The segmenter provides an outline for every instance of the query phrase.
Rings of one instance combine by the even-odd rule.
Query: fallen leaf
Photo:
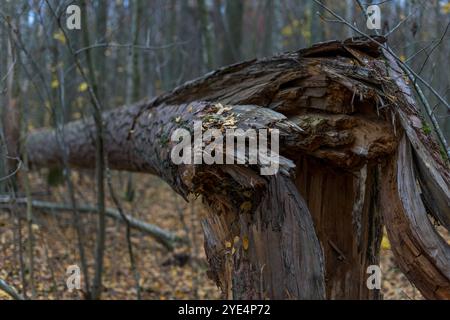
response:
[[[247,236],[244,236],[242,241],[243,245],[243,249],[246,250],[248,250],[249,245],[249,241]]]

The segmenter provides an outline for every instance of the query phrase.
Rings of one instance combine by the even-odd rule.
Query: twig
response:
[[[6,176],[2,177],[0,177],[0,182],[8,179],[12,177],[17,174],[18,171],[20,171],[22,165],[22,161],[17,157],[12,157],[6,156],[7,159],[16,160],[18,161],[18,164],[15,170]]]
[[[13,70],[14,70],[14,67],[16,63],[16,62],[15,58],[12,63],[9,67],[5,75],[4,76],[0,81],[0,83],[5,81]]]
[[[384,36],[387,37],[397,30],[399,27],[413,15],[417,12],[418,8],[417,8],[412,12],[409,15],[403,19],[394,27],[386,33],[385,32]]]
[[[130,261],[131,268],[135,281],[136,291],[138,301],[141,299],[140,278],[139,272],[136,266],[131,239],[131,224],[129,219],[127,215],[123,211],[122,207],[115,194],[112,184],[111,177],[109,169],[108,168],[106,173],[107,177],[107,182],[110,194],[116,207],[119,212],[120,216],[126,225],[126,235],[127,245]]]
[[[394,58],[400,65],[402,67],[406,68],[411,74],[422,82],[450,111],[450,106],[448,102],[429,84],[422,78],[418,75],[406,64],[389,48],[376,40],[374,38],[355,27],[350,23],[317,0],[312,0],[322,7],[335,17],[361,35],[367,38],[381,47],[384,47]],[[410,79],[413,81],[415,79]]]
[[[193,255],[196,259],[198,256],[198,252],[197,241],[195,223],[197,215],[195,213],[195,204],[194,199],[191,199],[190,202],[191,224],[192,237],[191,240],[191,247]],[[198,272],[195,272],[193,279],[192,287],[195,300],[199,298],[198,295],[199,281]],[[191,260],[191,266],[193,269],[194,265],[194,260]]]
[[[190,229],[186,222],[185,215],[182,209],[179,204],[177,196],[178,195],[174,193],[174,201],[176,209],[178,216],[179,219],[183,228],[185,236],[190,246],[191,244],[190,238]]]
[[[406,58],[405,63],[409,62],[411,60],[421,53],[422,52],[424,51],[433,45],[436,40],[432,40],[429,44],[419,50],[410,56],[411,57]],[[405,47],[407,47],[406,45]]]
[[[74,52],[76,56],[77,55],[87,50],[99,48],[110,48],[108,47],[123,48],[129,49],[131,48],[143,50],[163,50],[175,46],[187,43],[190,41],[183,41],[181,42],[175,42],[170,44],[159,46],[152,46],[133,44],[129,44],[107,43],[99,43],[84,47],[79,49]]]
[[[438,41],[431,49],[429,53],[427,52],[426,51],[427,56],[421,67],[418,72],[418,74],[421,74],[431,55],[436,48],[441,44],[447,32],[450,25],[450,22],[448,22],[444,32]]]
[[[26,152],[24,153],[25,173],[23,176],[23,182],[27,201],[26,210],[27,231],[28,235],[27,249],[28,253],[29,265],[28,264],[29,271],[29,275],[31,290],[31,298],[34,299],[36,298],[36,288],[34,276],[35,263],[34,252],[34,237],[32,225],[33,217],[33,210],[31,205],[32,201],[30,186],[28,166],[28,156]],[[22,133],[25,137],[27,128],[27,118],[25,115],[23,122]]]

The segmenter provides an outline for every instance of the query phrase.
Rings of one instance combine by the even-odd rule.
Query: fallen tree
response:
[[[106,112],[103,116],[105,148],[109,168],[156,174],[166,181],[173,189],[187,199],[190,194],[201,196],[210,213],[201,218],[205,239],[205,248],[210,268],[209,275],[221,288],[226,298],[247,299],[265,298],[278,299],[357,299],[380,298],[379,290],[370,290],[366,284],[368,266],[378,264],[383,218],[400,267],[427,298],[450,298],[450,264],[449,247],[429,222],[428,212],[449,229],[449,170],[434,139],[422,129],[423,121],[395,60],[369,39],[357,38],[319,44],[307,49],[260,60],[251,60],[220,69],[154,99]],[[191,129],[194,120],[203,121],[203,129],[214,128],[223,133],[230,128],[280,130],[279,173],[271,176],[260,176],[261,165],[215,164],[176,165],[171,161],[172,133],[179,128]],[[93,120],[86,119],[69,123],[64,130],[64,144],[68,151],[68,162],[72,167],[91,168],[95,167],[95,126]],[[30,134],[26,142],[29,163],[32,168],[62,166],[63,158],[54,131],[43,129]],[[248,154],[237,154],[237,158],[249,158]],[[377,42],[384,43],[385,38],[377,37]]]

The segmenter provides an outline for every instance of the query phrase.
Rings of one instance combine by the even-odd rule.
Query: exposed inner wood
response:
[[[339,169],[332,168],[310,157],[304,157],[297,162],[296,184],[304,198],[312,215],[315,226],[322,244],[326,259],[325,276],[327,296],[337,299],[346,299],[350,297],[357,299],[378,299],[380,293],[376,290],[368,290],[365,283],[356,284],[358,279],[367,277],[367,266],[372,265],[378,265],[379,249],[381,238],[381,218],[378,211],[376,169],[373,165],[364,166],[359,172],[355,174]]]
[[[384,183],[381,187],[381,206],[386,222],[386,226],[398,263],[408,278],[413,279],[415,284],[426,298],[433,299],[450,299],[450,247],[446,242],[437,232],[430,221],[416,185],[414,169],[410,143],[403,137],[396,156],[388,160],[382,171],[382,179]]]
[[[389,74],[399,89],[399,93],[401,98],[398,102],[398,106],[397,113],[408,138],[413,147],[417,173],[422,192],[422,196],[429,212],[443,225],[450,231],[450,174],[449,165],[442,160],[441,154],[443,150],[437,144],[433,136],[424,132],[423,128],[423,120],[421,119],[418,107],[413,98],[413,94],[401,73],[398,65],[392,56],[386,53],[386,57],[389,64]]]

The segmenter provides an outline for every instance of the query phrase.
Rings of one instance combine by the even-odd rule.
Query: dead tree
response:
[[[401,269],[427,298],[450,298],[450,246],[439,236],[429,218],[428,213],[449,229],[450,225],[449,170],[432,135],[427,134],[412,95],[396,62],[376,44],[364,37],[318,44],[308,49],[282,54],[269,59],[246,61],[217,70],[157,98],[104,113],[105,148],[109,168],[155,174],[162,178],[177,192],[187,199],[190,194],[200,196],[210,212],[202,220],[210,277],[215,280],[227,298],[244,299],[270,298],[275,299],[371,299],[380,297],[378,290],[369,290],[366,285],[368,265],[378,264],[383,219]],[[257,128],[280,129],[280,172],[272,176],[260,176],[257,165],[174,165],[170,158],[171,135],[176,128],[192,128],[192,120],[202,120],[205,128],[216,128],[223,132],[228,128]],[[69,123],[65,128],[65,145],[69,153],[68,160],[72,167],[93,168],[95,164],[95,123],[86,119]],[[62,154],[53,131],[43,129],[28,136],[26,147],[30,164],[36,168],[62,165]],[[385,39],[378,37],[376,41],[384,43]]]

